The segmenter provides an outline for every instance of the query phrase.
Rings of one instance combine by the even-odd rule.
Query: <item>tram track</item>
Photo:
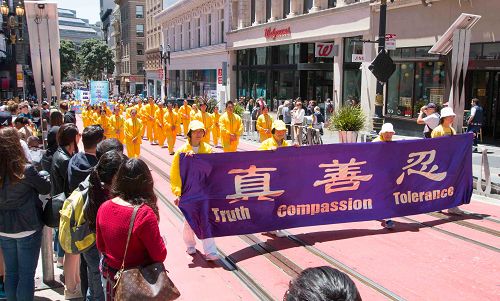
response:
[[[390,290],[358,272],[354,269],[327,254],[315,247],[308,244],[292,234],[286,237],[297,246],[302,247],[309,252],[356,279],[362,283],[388,298],[388,300],[401,301],[405,299]],[[283,254],[267,243],[262,241],[255,235],[250,234],[236,236],[242,240],[257,253],[263,256],[280,269],[292,279],[305,269],[285,257]],[[235,275],[256,294],[269,295],[262,287],[254,287],[256,283],[247,272],[238,267],[237,262],[230,256],[226,255],[222,250],[218,249],[225,260],[222,262],[227,270],[233,271],[243,271],[243,275]],[[182,213],[164,196],[156,189],[158,196],[167,206],[170,210],[174,212],[179,219],[183,221]],[[170,182],[170,175],[165,172],[142,155],[141,158],[161,176]],[[159,155],[147,149],[142,148],[148,153],[167,165],[171,167],[171,163],[167,161]],[[250,280],[249,286],[246,282]]]
[[[427,213],[427,215],[437,218],[444,219],[452,222],[459,225],[485,233],[490,234],[497,237],[500,237],[500,231],[495,230],[490,228],[479,225],[463,220],[454,218],[439,212],[430,212],[432,213]]]

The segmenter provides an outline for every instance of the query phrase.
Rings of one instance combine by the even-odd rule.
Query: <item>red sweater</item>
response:
[[[96,222],[96,245],[98,250],[102,253],[106,255],[106,263],[112,268],[118,270],[121,266],[124,255],[130,220],[133,212],[133,208],[120,205],[108,200],[99,207]],[[130,240],[125,263],[125,268],[129,268],[147,265],[156,262],[162,262],[166,259],[167,251],[163,240],[160,235],[158,223],[156,216],[151,208],[146,205],[142,205],[139,209],[135,220]]]

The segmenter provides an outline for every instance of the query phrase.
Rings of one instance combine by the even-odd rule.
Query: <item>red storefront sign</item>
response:
[[[266,28],[264,34],[266,39],[271,40],[275,40],[279,38],[287,37],[291,36],[291,31],[290,27],[288,27],[286,28],[279,29],[275,28]]]
[[[220,67],[218,70],[217,68],[218,84],[221,85],[223,84],[223,71]]]

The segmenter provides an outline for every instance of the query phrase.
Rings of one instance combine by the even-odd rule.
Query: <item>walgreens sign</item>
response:
[[[265,38],[268,40],[275,40],[280,38],[289,37],[291,36],[291,31],[290,27],[286,27],[288,28],[277,29],[279,28],[266,28],[264,31]]]

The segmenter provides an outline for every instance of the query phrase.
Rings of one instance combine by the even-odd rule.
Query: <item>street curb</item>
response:
[[[491,192],[490,194],[486,194],[481,192],[477,189],[477,184],[478,178],[474,176],[473,177],[473,185],[474,191],[478,194],[489,197],[497,199],[500,199],[500,185],[496,183],[491,183]]]

